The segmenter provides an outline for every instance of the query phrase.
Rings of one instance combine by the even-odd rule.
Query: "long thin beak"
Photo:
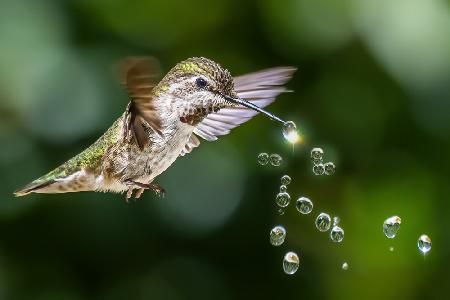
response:
[[[283,124],[286,122],[282,120],[282,119],[268,112],[256,105],[244,99],[239,98],[235,98],[225,95],[221,94],[226,100],[236,104],[238,104],[248,108],[252,109],[261,113],[273,120],[279,122]]]

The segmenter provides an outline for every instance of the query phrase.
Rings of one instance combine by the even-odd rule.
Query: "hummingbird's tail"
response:
[[[49,180],[45,181],[38,179],[36,180],[15,191],[14,194],[17,197],[28,195],[28,194],[36,192],[43,189],[47,187],[55,182],[54,180]]]
[[[15,197],[24,196],[33,193],[50,193],[48,194],[70,192],[87,191],[93,189],[90,175],[84,170],[74,170],[70,173],[64,165],[35,180],[14,192]]]

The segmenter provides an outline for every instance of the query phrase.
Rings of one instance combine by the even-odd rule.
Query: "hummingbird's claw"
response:
[[[165,190],[160,185],[153,183],[146,184],[134,181],[130,179],[129,179],[124,182],[129,186],[129,188],[127,192],[126,199],[127,203],[128,201],[131,197],[134,189],[138,189],[138,190],[135,195],[135,198],[138,199],[140,198],[145,189],[149,189],[153,190],[156,194],[158,196],[162,198],[164,198],[165,194]]]

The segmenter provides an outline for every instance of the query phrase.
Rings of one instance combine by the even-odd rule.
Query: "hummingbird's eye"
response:
[[[205,88],[207,84],[206,80],[201,77],[198,77],[196,80],[196,85],[200,88]]]

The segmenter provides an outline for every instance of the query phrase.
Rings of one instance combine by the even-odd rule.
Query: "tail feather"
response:
[[[17,197],[24,196],[36,191],[44,188],[47,187],[55,182],[53,179],[45,181],[38,179],[26,185],[20,189],[15,191],[14,194]]]

